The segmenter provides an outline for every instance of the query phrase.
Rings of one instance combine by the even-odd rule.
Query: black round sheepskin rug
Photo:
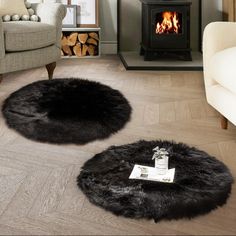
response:
[[[10,95],[6,100],[2,109],[3,114],[9,127],[17,131],[25,137],[36,141],[60,144],[85,144],[92,141],[106,138],[123,128],[130,118],[132,109],[127,100],[120,92],[100,83],[79,79],[56,79],[52,80],[39,81],[26,86]]]
[[[231,174],[226,166],[215,158],[202,151],[184,144],[165,141],[155,141],[149,142],[145,141],[141,141],[137,143],[116,147],[114,146],[103,152],[95,156],[90,160],[85,163],[80,174],[77,179],[78,185],[91,202],[116,214],[131,218],[140,219],[140,218],[153,219],[157,222],[161,220],[168,220],[184,218],[192,218],[199,215],[207,213],[225,204],[231,192],[231,187],[233,179]],[[174,183],[170,184],[140,180],[130,180],[129,177],[135,164],[154,167],[154,161],[152,160],[153,150],[156,146],[167,149],[169,153],[169,168],[176,168],[175,178]]]

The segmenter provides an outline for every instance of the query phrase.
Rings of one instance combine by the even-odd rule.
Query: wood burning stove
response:
[[[179,0],[140,0],[142,3],[142,32],[141,53],[146,61],[153,60],[160,58],[177,58],[183,60],[192,60],[191,56],[190,41],[190,10],[191,2],[187,1]]]

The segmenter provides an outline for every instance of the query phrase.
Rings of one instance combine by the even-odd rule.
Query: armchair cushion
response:
[[[32,8],[34,9],[36,14],[40,17],[41,22],[55,26],[57,29],[57,46],[60,50],[61,46],[61,39],[62,21],[66,14],[66,8],[63,4],[55,3],[41,3],[37,4],[32,4]]]
[[[56,44],[56,34],[57,36],[56,30],[57,30],[55,26],[43,23],[37,22],[27,22],[21,21],[23,22],[6,22],[2,23],[5,37],[5,48],[6,52],[10,52],[25,51],[37,49],[49,46],[55,44]]]
[[[23,0],[0,0],[0,15],[10,15],[17,14],[21,16],[24,15],[29,15],[29,14],[25,5],[25,1]]]
[[[235,61],[236,55],[236,47],[232,47],[234,48],[229,48],[216,53],[211,59],[210,64],[210,73],[212,77],[219,84],[233,93],[236,94],[236,59]]]

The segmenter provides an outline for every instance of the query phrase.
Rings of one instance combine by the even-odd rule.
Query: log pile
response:
[[[99,36],[97,32],[88,32],[83,33],[73,32],[63,32],[61,38],[61,55],[64,56],[75,56],[80,57],[93,56],[97,56],[99,53]]]

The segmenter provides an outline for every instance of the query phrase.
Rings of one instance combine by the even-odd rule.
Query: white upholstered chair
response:
[[[216,109],[222,116],[221,120],[221,124],[223,129],[227,129],[228,121],[229,121],[236,125],[236,23],[232,22],[215,22],[210,24],[205,28],[203,40],[203,47],[204,69],[204,74],[206,93],[208,103]]]
[[[62,27],[62,21],[65,16],[66,12],[64,5],[56,3],[41,3],[39,4],[32,4],[32,7],[40,18],[40,22],[21,21],[15,22],[2,22],[2,17],[0,17],[0,81],[4,73],[12,72],[22,70],[44,66],[46,66],[50,80],[52,78],[56,63],[61,57],[60,42]]]

